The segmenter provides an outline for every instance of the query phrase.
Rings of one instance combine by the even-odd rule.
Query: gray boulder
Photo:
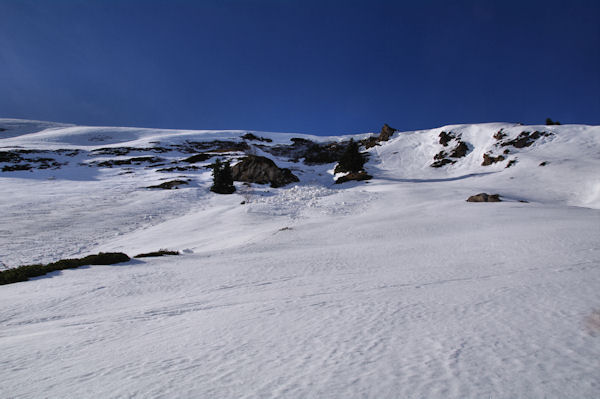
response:
[[[293,182],[298,182],[299,180],[288,168],[279,168],[271,159],[260,156],[250,155],[232,167],[233,180],[238,181],[261,184],[269,184],[274,188],[281,187]]]
[[[492,194],[490,195],[486,193],[479,193],[479,194],[471,196],[467,199],[467,202],[501,202],[501,200],[499,194]]]

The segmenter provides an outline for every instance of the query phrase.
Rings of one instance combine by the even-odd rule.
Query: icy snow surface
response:
[[[187,141],[236,140],[246,132],[189,131],[87,127],[0,118],[0,151],[80,149],[77,155],[46,153],[65,164],[60,168],[0,172],[0,260],[8,267],[108,251],[123,251],[130,255],[166,248],[181,251],[181,256],[142,259],[111,266],[92,266],[55,273],[21,283],[0,286],[0,397],[7,398],[316,398],[466,398],[599,398],[600,392],[600,128],[587,126],[524,126],[509,124],[458,125],[422,131],[396,133],[391,140],[369,150],[368,172],[375,177],[371,182],[332,184],[333,164],[310,166],[264,153],[300,177],[300,182],[276,189],[237,183],[238,193],[228,196],[209,193],[210,173],[206,168],[165,173],[148,164],[108,168],[88,165],[94,161],[152,155],[170,162],[191,155],[177,152],[94,156],[94,148],[173,146]],[[445,148],[437,142],[440,131],[450,131],[469,145],[467,156],[441,168],[430,168],[434,155]],[[493,135],[502,128],[511,140],[524,131],[550,132],[525,148],[499,147]],[[275,140],[268,145],[289,144],[292,136],[325,142],[350,138],[253,132]],[[482,192],[501,194],[504,203],[466,203],[466,197]],[[191,183],[176,190],[151,190],[144,187],[177,178]],[[511,149],[503,162],[481,167],[483,153],[501,154],[505,148]]]

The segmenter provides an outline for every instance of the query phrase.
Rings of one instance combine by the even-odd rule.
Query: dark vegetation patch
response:
[[[164,249],[160,249],[160,250],[153,252],[139,254],[134,256],[134,258],[135,258],[158,257],[171,255],[173,256],[181,254],[177,251],[173,251]]]
[[[250,141],[273,142],[271,141],[273,140],[269,138],[259,137],[251,133],[246,133],[245,135],[241,136],[242,139]]]
[[[483,161],[481,165],[484,166],[488,166],[494,163],[500,162],[506,159],[503,155],[499,155],[495,157],[488,153],[484,153],[486,154],[483,154]]]
[[[353,173],[357,173],[363,171],[363,167],[366,162],[366,156],[359,151],[358,143],[351,139],[338,161],[338,163],[334,169],[334,173],[342,173],[346,172]]]
[[[361,172],[352,172],[338,178],[335,182],[335,184],[339,184],[350,181],[363,181],[372,179],[372,176],[368,174],[364,171],[359,171]]]
[[[560,125],[562,124],[558,121],[554,121],[550,118],[546,118],[545,124],[548,125]]]
[[[3,172],[37,169],[57,169],[69,163],[62,163],[57,161],[53,158],[48,157],[47,154],[55,153],[59,154],[68,150],[59,150],[55,151],[43,150],[36,150],[16,149],[18,150],[4,151],[0,151],[0,162],[9,163],[13,165],[5,165],[2,169]],[[32,157],[33,154],[41,155],[45,156]]]
[[[65,259],[45,265],[40,264],[26,265],[15,268],[0,271],[0,285],[26,281],[30,278],[41,276],[51,272],[56,271],[75,268],[86,265],[108,265],[130,261],[130,258],[125,253],[98,253],[100,254],[87,256],[83,258]]]
[[[243,160],[232,167],[232,172],[233,180],[251,183],[264,184],[270,183],[271,187],[275,188],[284,186],[290,183],[299,181],[298,177],[293,174],[290,169],[284,168],[279,168],[271,159],[261,156],[251,155],[241,159]]]
[[[230,165],[229,161],[222,162],[218,159],[211,165],[212,169],[213,180],[213,184],[210,189],[213,192],[220,194],[231,194],[236,191],[236,189],[233,183],[232,169]]]
[[[480,193],[469,197],[466,201],[469,202],[501,202],[500,195],[498,194],[494,194]]]
[[[153,189],[178,189],[180,185],[186,185],[190,184],[186,181],[182,180],[171,180],[157,185],[149,186],[146,188]]]

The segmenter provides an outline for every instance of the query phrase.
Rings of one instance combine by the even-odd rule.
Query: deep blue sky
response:
[[[335,134],[377,131],[384,122],[403,130],[438,127],[445,124],[499,121],[542,123],[547,116],[565,123],[600,124],[600,1],[569,0],[517,1],[428,1],[226,0],[222,1],[0,0],[0,117],[39,119],[83,124],[206,129],[240,129]]]

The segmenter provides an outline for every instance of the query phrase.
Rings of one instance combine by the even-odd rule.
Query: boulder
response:
[[[271,159],[260,156],[250,155],[232,167],[233,180],[238,181],[261,184],[266,184],[270,183],[271,187],[275,188],[283,186],[293,182],[298,182],[299,180],[288,168],[279,168]]]
[[[339,177],[335,182],[335,184],[340,184],[349,181],[361,181],[368,180],[372,179],[372,176],[363,171],[359,171],[361,172],[355,172],[349,173],[346,175]]]
[[[465,201],[470,202],[501,202],[501,200],[499,194],[492,194],[490,195],[486,193],[479,193],[479,194],[471,196]]]

